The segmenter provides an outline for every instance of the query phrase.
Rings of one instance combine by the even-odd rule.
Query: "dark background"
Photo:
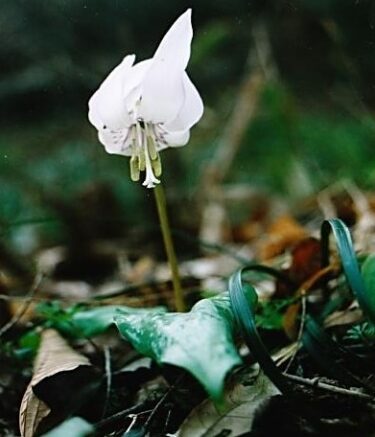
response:
[[[205,116],[193,130],[190,144],[183,149],[163,151],[163,181],[171,197],[192,199],[197,195],[201,174],[212,158],[237,100],[241,83],[255,67],[247,62],[255,48],[254,29],[261,27],[268,40],[273,74],[261,90],[255,116],[250,121],[241,140],[241,147],[224,182],[230,184],[242,183],[291,200],[311,193],[348,176],[362,187],[372,189],[375,182],[374,152],[375,128],[373,113],[375,101],[375,3],[371,1],[329,0],[272,1],[218,0],[181,1],[69,0],[0,0],[0,223],[4,237],[25,252],[34,246],[36,229],[48,241],[61,239],[61,221],[66,222],[70,207],[89,221],[90,217],[119,218],[129,226],[147,223],[151,194],[142,187],[129,181],[127,159],[106,154],[96,138],[95,129],[87,122],[87,101],[106,75],[126,54],[136,53],[138,61],[151,56],[168,27],[188,6],[193,8],[194,39],[188,71],[205,101]],[[103,234],[112,233],[104,224]]]

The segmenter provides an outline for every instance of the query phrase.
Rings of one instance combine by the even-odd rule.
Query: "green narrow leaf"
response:
[[[336,218],[323,221],[321,229],[322,253],[322,267],[329,266],[329,240],[330,232],[332,231],[338,250],[345,276],[352,291],[355,295],[359,304],[365,313],[374,324],[375,322],[375,311],[374,298],[370,290],[367,290],[360,271],[356,257],[349,229],[342,220]]]
[[[160,364],[171,364],[183,368],[195,376],[216,403],[221,401],[223,393],[225,378],[229,371],[242,362],[233,341],[234,320],[227,293],[212,298],[201,300],[187,313],[145,314],[126,314],[117,315],[115,319],[116,324],[122,336],[126,339],[142,354],[150,357]]]
[[[375,254],[372,254],[367,257],[362,266],[362,273],[366,291],[367,297],[367,303],[370,308],[371,306],[371,312],[375,312]]]
[[[239,270],[230,277],[229,284],[229,292],[232,308],[238,325],[241,331],[245,341],[248,346],[250,351],[261,367],[264,372],[280,391],[284,392],[289,389],[289,385],[286,379],[274,363],[260,337],[256,327],[255,316],[255,312],[258,300],[257,294],[254,288],[249,284],[243,284],[242,279],[243,273],[252,270],[252,266],[247,267]]]
[[[348,384],[360,385],[364,385],[362,381],[350,372],[342,363],[347,362],[354,362],[357,366],[361,366],[362,364],[360,360],[356,355],[352,354],[344,349],[340,348],[338,344],[332,338],[328,336],[316,321],[312,317],[308,316],[306,320],[305,327],[302,338],[303,345],[308,352],[327,374],[334,378],[339,379]]]

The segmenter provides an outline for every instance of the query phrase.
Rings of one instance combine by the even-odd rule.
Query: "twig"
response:
[[[297,355],[299,350],[302,343],[302,337],[304,329],[306,317],[306,293],[303,293],[301,297],[301,304],[302,308],[301,313],[301,320],[298,333],[297,340],[295,344],[295,348],[291,357],[285,369],[285,372],[289,372],[288,371],[291,367]]]
[[[299,289],[297,290],[296,295],[301,297],[301,319],[298,333],[296,342],[296,346],[290,359],[286,367],[285,372],[289,370],[297,355],[300,347],[302,343],[302,339],[306,318],[306,309],[307,311],[306,298],[307,292],[321,279],[335,270],[335,268],[332,264],[322,269],[317,272],[301,285]]]
[[[327,391],[338,394],[350,396],[357,397],[368,400],[374,402],[375,398],[365,393],[360,392],[355,390],[352,390],[326,383],[320,381],[318,377],[310,379],[297,376],[292,374],[284,373],[285,377],[300,384],[312,387],[321,389]]]
[[[106,388],[106,396],[102,414],[102,419],[104,418],[107,412],[108,407],[109,403],[111,389],[112,383],[111,362],[111,358],[110,349],[108,346],[104,346],[104,354],[105,366]]]
[[[265,24],[260,21],[253,28],[253,36],[254,44],[250,47],[247,61],[246,70],[237,94],[232,112],[220,138],[214,156],[209,164],[202,173],[198,187],[201,199],[202,210],[200,235],[214,243],[223,241],[223,234],[227,221],[227,216],[225,211],[222,184],[229,172],[244,138],[248,126],[256,113],[261,92],[270,77],[275,76],[276,69],[271,52],[271,46]]]
[[[267,29],[263,21],[258,21],[252,29],[253,45],[250,49],[247,61],[247,69],[238,92],[232,114],[221,138],[212,163],[214,169],[216,182],[221,183],[228,173],[240,146],[249,123],[254,117],[258,104],[258,100],[262,90],[267,81],[274,79],[277,75],[277,70],[273,59],[272,52]]]
[[[98,431],[103,432],[106,430],[111,429],[111,426],[120,420],[125,418],[131,414],[138,413],[145,413],[151,410],[144,410],[149,403],[150,402],[144,402],[134,406],[116,413],[111,416],[101,420],[95,424],[95,430]]]
[[[34,296],[42,281],[44,276],[43,272],[39,272],[36,276],[28,294],[22,306],[18,312],[14,315],[10,321],[3,326],[0,330],[0,337],[4,335],[8,331],[16,324],[17,324],[26,312],[30,304],[34,298]]]
[[[131,432],[137,421],[139,414],[131,414],[127,417],[131,419],[131,422],[125,431],[123,435],[125,436],[129,433]],[[144,433],[140,433],[140,435],[144,436]],[[133,436],[133,433],[132,434]]]
[[[156,404],[144,425],[144,429],[147,431],[153,420],[156,414],[162,405],[166,400],[179,383],[184,379],[185,375],[184,374],[177,378],[177,379],[173,385],[169,387],[167,391]]]

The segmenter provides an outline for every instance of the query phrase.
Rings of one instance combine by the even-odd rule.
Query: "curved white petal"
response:
[[[182,131],[168,132],[164,133],[163,137],[170,147],[180,147],[185,145],[188,143],[190,136],[190,132],[191,131],[187,130],[186,131]]]
[[[191,21],[191,9],[189,9],[179,17],[170,28],[161,41],[154,55],[153,59],[163,59],[167,62],[173,62],[179,65],[182,71],[186,69],[190,56],[190,48],[193,32]]]
[[[180,16],[171,27],[164,37],[155,53],[150,67],[144,77],[141,87],[141,96],[142,98],[139,115],[147,122],[168,122],[176,118],[184,102],[185,97],[183,81],[183,75],[190,56],[190,47],[193,34],[191,22],[191,11],[189,8],[185,13]]]
[[[202,100],[199,93],[194,85],[186,73],[184,73],[183,81],[185,98],[184,103],[175,119],[168,123],[164,126],[167,131],[178,131],[190,129],[191,127],[199,121],[203,114],[204,108]]]
[[[143,80],[145,75],[151,66],[154,59],[147,59],[136,64],[132,66],[129,73],[126,78],[123,88],[123,95],[125,99],[126,108],[130,112],[135,112],[136,108],[135,107],[136,102],[139,100],[141,93],[141,89],[140,85]]]
[[[169,65],[163,61],[155,60],[146,75],[141,87],[141,99],[139,107],[139,115],[145,122],[160,123],[164,123],[173,120],[179,112],[184,102],[185,96],[183,82],[183,72],[175,69],[173,65]]]
[[[129,126],[130,120],[125,104],[124,99],[123,89],[130,72],[135,59],[135,55],[130,55],[125,57],[121,63],[108,75],[99,88],[93,95],[89,101],[89,121],[99,130],[105,127],[113,129],[118,129]]]
[[[100,115],[98,111],[98,106],[95,101],[94,97],[93,95],[89,102],[89,107],[88,118],[91,124],[96,127],[96,129],[104,128],[103,127],[103,123]]]
[[[131,156],[131,141],[129,133],[129,129],[126,128],[116,131],[115,131],[108,128],[104,129],[100,129],[98,132],[98,137],[100,141],[104,146],[107,153],[113,154],[117,154],[127,156]]]

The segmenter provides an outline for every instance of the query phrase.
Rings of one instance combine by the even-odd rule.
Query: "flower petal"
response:
[[[165,35],[159,45],[154,55],[153,59],[163,59],[167,62],[173,62],[179,65],[181,70],[185,70],[190,57],[190,48],[193,32],[191,21],[191,9],[189,9],[177,19]]]
[[[196,88],[186,73],[184,73],[183,81],[185,97],[184,103],[179,112],[176,118],[170,122],[165,124],[165,129],[170,132],[190,129],[193,125],[197,123],[203,114],[204,108],[202,100]]]
[[[147,122],[161,123],[171,121],[176,117],[184,102],[185,94],[184,96],[183,74],[188,62],[190,55],[190,46],[193,35],[191,21],[191,10],[189,9],[182,15],[175,22],[164,37],[154,55],[152,64],[146,74],[141,86],[141,93],[142,99],[140,107],[139,115]]]
[[[99,130],[105,127],[116,130],[124,127],[128,127],[130,122],[128,112],[125,105],[123,92],[124,84],[130,72],[135,59],[135,55],[130,55],[125,57],[121,63],[111,72],[91,98],[89,102],[89,121]]]
[[[107,128],[105,129],[100,129],[98,133],[98,137],[100,141],[104,146],[107,153],[113,154],[117,154],[127,156],[131,156],[131,141],[129,129],[126,128],[116,131]]]
[[[126,78],[123,89],[123,95],[125,99],[125,103],[127,108],[129,112],[135,112],[136,108],[136,103],[139,99],[141,94],[141,89],[140,85],[143,80],[145,75],[151,66],[153,61],[152,59],[147,59],[136,64],[131,68],[129,73]]]
[[[188,143],[190,136],[190,132],[191,131],[188,130],[184,131],[166,132],[163,137],[170,147],[180,147],[185,145]]]
[[[179,112],[184,102],[185,97],[182,77],[182,72],[175,70],[172,66],[160,61],[153,63],[142,84],[141,91],[141,100],[139,108],[139,115],[145,122],[158,123],[164,123],[174,119]]]

